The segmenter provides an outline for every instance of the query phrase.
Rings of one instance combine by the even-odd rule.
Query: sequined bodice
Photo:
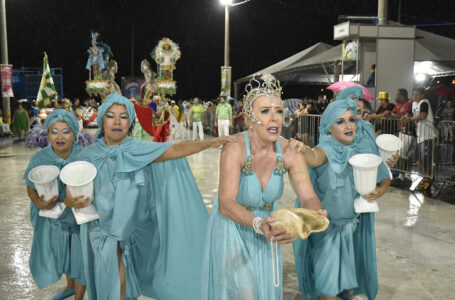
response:
[[[283,161],[281,147],[279,138],[276,142],[276,153],[277,163],[264,190],[262,190],[261,184],[257,176],[254,171],[250,148],[250,143],[247,132],[243,131],[246,149],[246,161],[241,173],[239,189],[237,200],[238,204],[247,205],[253,207],[262,207],[268,204],[270,204],[277,200],[281,197],[283,190],[283,175],[286,171]]]

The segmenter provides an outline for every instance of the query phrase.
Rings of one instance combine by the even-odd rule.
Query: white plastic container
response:
[[[372,154],[358,154],[351,157],[349,161],[353,169],[354,180],[355,182],[355,187],[360,196],[359,198],[355,199],[354,203],[355,211],[358,213],[371,212],[375,212],[380,211],[376,202],[369,202],[361,196],[367,194],[373,191],[376,187],[377,173],[378,167],[382,160],[379,156]]]
[[[93,181],[97,173],[96,167],[91,163],[84,161],[75,161],[65,166],[60,173],[60,178],[63,183],[65,183],[72,197],[80,196],[81,195],[90,199],[91,203],[93,199]],[[95,220],[99,218],[99,216],[93,204],[89,204],[87,207],[81,208],[72,208],[77,224],[81,224]]]
[[[376,139],[376,144],[378,145],[381,159],[382,159],[389,171],[390,176],[391,180],[393,177],[390,168],[386,163],[388,159],[392,156],[399,150],[402,148],[403,144],[399,137],[389,134],[381,134],[383,135],[379,135]]]
[[[50,200],[53,197],[59,195],[58,184],[58,180],[57,180],[60,171],[58,167],[53,165],[42,165],[32,169],[28,175],[29,180],[35,184],[36,189],[39,196],[45,196],[42,198],[46,201]],[[51,209],[41,209],[39,212],[39,216],[51,218],[58,218],[63,212],[66,207],[63,202],[57,202],[55,206]]]

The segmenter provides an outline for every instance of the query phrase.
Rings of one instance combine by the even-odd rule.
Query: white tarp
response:
[[[273,74],[282,82],[306,83],[329,84],[333,82],[334,66],[335,62],[342,60],[342,44],[333,47],[322,43],[327,49],[324,51],[317,53],[313,50],[320,42],[301,52],[271,66],[255,73],[262,73],[267,72]],[[419,29],[416,29],[415,52],[415,69],[414,73],[425,73],[431,76],[441,76],[451,72],[455,72],[455,40]],[[344,61],[344,69],[342,73],[346,74],[344,80],[354,79],[355,65],[355,61]],[[235,80],[235,86],[250,79],[254,74]]]

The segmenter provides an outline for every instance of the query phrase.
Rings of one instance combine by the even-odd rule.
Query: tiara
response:
[[[245,88],[246,95],[244,97],[244,112],[251,121],[254,122],[259,123],[254,114],[253,109],[253,104],[256,99],[261,96],[266,96],[270,99],[276,96],[281,103],[282,86],[281,88],[280,83],[272,74],[264,73],[266,74],[256,74],[252,77],[248,83]]]

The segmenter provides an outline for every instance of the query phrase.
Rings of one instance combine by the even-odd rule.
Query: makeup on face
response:
[[[353,114],[352,111],[348,110],[339,117],[335,121],[330,130],[332,137],[338,141],[343,144],[348,145],[352,143],[355,137],[356,129],[356,119]]]
[[[270,98],[266,96],[260,96],[255,100],[253,109],[255,114],[256,118],[259,122],[254,124],[254,129],[265,139],[272,141],[276,140],[280,136],[282,127],[284,110],[281,105],[280,101],[276,97]]]
[[[128,134],[129,124],[129,116],[126,109],[124,105],[113,104],[106,112],[103,118],[103,126],[105,137],[106,144],[111,145],[117,145],[121,143]]]
[[[66,122],[58,121],[51,125],[49,129],[48,134],[49,141],[55,153],[60,156],[65,155],[72,151],[72,145],[74,141],[74,135],[72,130]]]

